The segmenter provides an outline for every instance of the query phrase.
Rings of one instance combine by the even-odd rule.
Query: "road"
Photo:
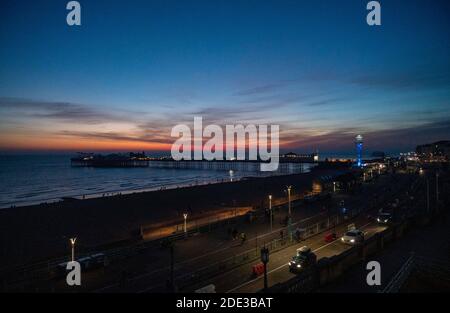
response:
[[[268,279],[269,287],[275,284],[285,282],[296,275],[289,271],[287,260],[289,261],[291,257],[295,255],[297,249],[303,245],[308,245],[317,256],[318,259],[325,257],[330,257],[341,253],[350,248],[350,246],[343,243],[339,240],[329,243],[324,243],[323,238],[320,238],[322,236],[317,236],[318,238],[315,238],[309,242],[307,241],[304,243],[286,249],[270,257],[270,262],[268,265]],[[230,289],[227,283],[229,277],[227,272],[226,279],[222,280],[222,284],[218,281],[217,291],[220,292],[253,293],[263,289],[263,276],[250,280]],[[369,238],[378,232],[382,231],[387,227],[383,226],[379,226],[372,222],[362,225],[364,219],[358,219],[356,222],[357,227],[365,232],[365,237]],[[340,238],[346,230],[346,226],[341,226],[338,233]]]

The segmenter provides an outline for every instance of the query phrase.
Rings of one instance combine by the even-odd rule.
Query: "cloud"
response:
[[[66,136],[79,138],[83,139],[104,140],[117,141],[134,142],[149,143],[156,144],[154,143],[167,144],[173,144],[174,139],[169,136],[162,135],[158,133],[140,134],[134,136],[121,133],[113,132],[95,132],[73,131],[60,131],[58,134],[62,136]]]
[[[272,84],[268,84],[247,89],[239,91],[234,94],[236,96],[245,96],[262,94],[274,91],[285,85],[286,84],[280,83],[270,83]]]
[[[286,148],[310,150],[316,149],[328,151],[352,151],[354,148],[354,137],[361,132],[364,138],[365,148],[370,151],[379,150],[396,152],[414,150],[418,144],[434,142],[440,140],[450,140],[450,119],[444,117],[444,119],[428,122],[421,125],[390,129],[363,131],[358,128],[350,127],[337,129],[334,131],[316,135],[312,135],[307,133],[290,133],[285,136],[282,136],[281,140]]]
[[[450,87],[450,71],[446,70],[438,70],[432,71],[427,69],[427,70],[406,71],[388,74],[384,73],[376,73],[358,76],[349,80],[350,83],[363,86],[377,88],[397,89],[422,88],[431,88]]]
[[[57,120],[65,122],[74,122],[78,124],[99,124],[116,121],[117,122],[129,121],[131,117],[128,117],[123,114],[102,111],[90,107],[86,105],[68,102],[57,102],[41,101],[26,99],[2,97],[0,99],[0,110],[19,113],[26,117],[42,119]]]
[[[336,104],[346,99],[342,98],[334,97],[335,98],[331,98],[320,100],[316,100],[309,102],[306,103],[307,106],[315,107],[320,106],[322,106]]]

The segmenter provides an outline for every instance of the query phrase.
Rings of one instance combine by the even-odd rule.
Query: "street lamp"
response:
[[[261,250],[261,260],[264,266],[264,291],[267,291],[268,287],[267,272],[267,264],[269,261],[269,252],[268,248],[264,247]]]
[[[336,190],[336,182],[333,182],[333,191],[335,194]]]
[[[292,221],[291,214],[291,190],[292,186],[287,186],[288,198],[288,230],[290,237],[291,242],[292,240],[292,232],[291,225]]]
[[[186,236],[187,234],[187,220],[188,214],[186,213],[183,214],[184,220],[184,232]]]
[[[291,215],[291,190],[292,186],[287,186],[288,198],[288,214],[290,218]]]
[[[269,195],[269,203],[270,219],[270,227],[272,233],[273,227],[273,221],[272,206],[272,195]]]
[[[77,239],[75,236],[74,238],[70,238],[71,248],[71,258],[72,262],[75,261],[74,252],[76,240]]]

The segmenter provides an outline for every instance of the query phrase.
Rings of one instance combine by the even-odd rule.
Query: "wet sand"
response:
[[[69,252],[68,237],[77,236],[77,250],[85,251],[94,247],[120,241],[135,240],[139,238],[141,226],[150,227],[155,224],[172,223],[182,221],[184,212],[188,212],[191,219],[199,218],[208,213],[228,207],[238,206],[242,207],[249,206],[258,207],[267,206],[267,195],[272,193],[274,200],[287,197],[283,190],[287,184],[293,186],[292,195],[311,190],[313,180],[321,176],[339,174],[345,170],[327,169],[315,169],[309,173],[263,178],[255,178],[233,182],[138,193],[100,198],[12,208],[0,210],[0,243],[1,267],[23,264],[63,255]]]

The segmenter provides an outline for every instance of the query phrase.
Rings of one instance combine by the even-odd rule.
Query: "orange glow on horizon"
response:
[[[152,151],[171,151],[171,143],[159,143],[134,140],[93,139],[61,136],[55,136],[49,135],[44,139],[40,136],[34,136],[18,134],[10,134],[6,135],[0,135],[0,150],[7,151],[18,151],[22,150],[43,151],[129,151],[141,151],[145,150]],[[280,143],[280,148],[289,148],[289,143]],[[220,151],[226,151],[226,144],[224,144],[223,149],[217,148]],[[244,147],[248,151],[248,142]],[[193,152],[195,147],[192,143],[191,147]],[[172,139],[175,143],[176,138]]]
[[[118,151],[126,150],[127,151],[140,151],[144,150],[159,151],[170,150],[171,145],[169,144],[120,140],[99,140],[76,138],[69,138],[53,137],[41,139],[23,136],[9,136],[6,138],[0,135],[0,150],[32,150],[39,151],[43,150],[56,151],[60,150],[77,151],[102,150],[107,151],[111,150]]]

